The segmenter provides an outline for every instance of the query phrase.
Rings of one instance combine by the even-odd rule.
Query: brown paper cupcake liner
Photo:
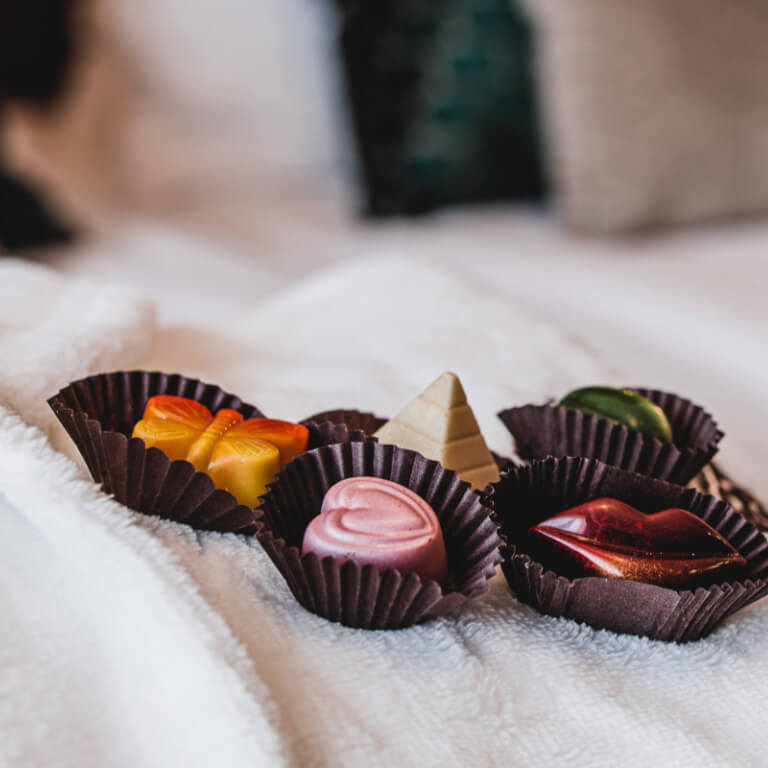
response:
[[[665,443],[612,421],[554,404],[526,405],[501,411],[498,416],[514,437],[518,456],[526,460],[553,457],[576,456],[596,459],[611,465],[673,483],[686,484],[713,458],[723,435],[711,415],[689,400],[670,393],[633,387],[633,391],[649,399],[663,409],[672,427],[675,443]]]
[[[233,408],[246,418],[263,417],[261,410],[216,386],[177,374],[141,371],[131,371],[94,375],[71,383],[47,402],[79,449],[94,480],[118,501],[137,511],[184,523],[198,529],[242,533],[254,533],[259,513],[239,504],[229,492],[216,489],[208,474],[197,472],[188,461],[172,460],[158,448],[147,448],[142,440],[131,437],[134,424],[139,420],[150,397],[162,394],[177,395],[197,400],[214,412],[222,408]],[[342,425],[324,423],[310,426],[310,448],[350,439],[362,439],[362,434],[354,436]]]
[[[372,413],[351,409],[334,409],[315,414],[302,422],[308,427],[312,424],[322,425],[328,423],[335,425],[343,425],[352,433],[361,432],[364,436],[369,437],[387,422],[386,418],[376,416]]]
[[[752,524],[723,501],[702,493],[619,469],[596,460],[569,457],[559,459],[551,458],[512,470],[493,486],[490,499],[502,538],[503,572],[513,592],[524,602],[549,615],[566,617],[599,628],[666,641],[687,642],[703,638],[728,616],[768,593],[768,541]],[[673,507],[686,509],[701,518],[721,533],[747,560],[748,576],[740,580],[689,590],[678,590],[627,580],[591,577],[568,579],[546,568],[518,547],[530,527],[559,512],[589,500],[601,497],[613,497],[647,512]]]
[[[308,426],[312,423],[322,424],[326,423],[341,424],[345,425],[351,434],[356,434],[359,429],[366,437],[376,440],[373,436],[376,431],[387,422],[387,418],[377,416],[368,412],[362,412],[352,409],[337,409],[323,412],[312,416],[303,423]],[[514,462],[509,458],[491,451],[492,456],[501,472],[514,466]]]
[[[486,591],[500,559],[498,534],[485,502],[452,472],[414,452],[368,441],[330,445],[301,455],[282,468],[262,499],[262,517],[256,536],[285,579],[296,599],[308,610],[329,620],[364,629],[392,629],[403,628],[454,609],[465,601]],[[408,487],[427,501],[437,514],[445,539],[449,569],[449,581],[442,587],[434,581],[423,581],[416,574],[403,574],[394,569],[382,570],[313,554],[301,555],[303,536],[310,521],[319,514],[324,494],[336,481],[355,476],[374,476],[388,479]]]
[[[703,468],[701,472],[693,479],[689,485],[699,491],[716,497],[724,501],[737,512],[745,517],[760,530],[764,531],[768,529],[768,509],[764,503],[748,490],[738,484],[714,462]]]

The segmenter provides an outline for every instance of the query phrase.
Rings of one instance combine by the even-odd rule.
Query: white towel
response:
[[[162,544],[132,522],[132,514],[106,497],[63,456],[54,452],[39,430],[24,425],[17,416],[0,407],[0,614],[4,618],[0,645],[0,766],[211,766],[280,765],[280,748],[270,722],[272,704],[252,674],[249,659],[222,620],[205,602],[196,585]]]
[[[132,522],[134,515],[99,492],[83,471],[52,449],[42,432],[21,420],[47,429],[55,420],[45,400],[71,380],[99,370],[131,366],[148,353],[154,330],[152,304],[116,286],[63,277],[52,271],[20,261],[0,261],[0,617],[0,765],[133,766],[280,764],[280,749],[269,723],[269,696],[252,696],[259,687],[247,655],[170,551]]]
[[[154,309],[151,303],[112,284],[77,278],[66,278],[46,268],[15,259],[2,259],[0,263],[0,403],[22,414],[27,422],[45,429],[55,420],[45,400],[70,381],[118,365],[131,365],[148,353],[154,330]]]
[[[352,630],[314,616],[296,604],[284,582],[255,541],[209,533],[135,514],[106,499],[11,415],[0,416],[0,490],[22,520],[0,543],[49,564],[50,587],[26,588],[22,553],[2,569],[2,615],[35,627],[17,641],[2,636],[2,702],[19,698],[26,706],[0,708],[0,750],[11,736],[29,750],[6,761],[12,765],[45,763],[47,743],[56,745],[56,763],[117,765],[194,764],[192,755],[227,765],[254,764],[427,766],[468,765],[764,765],[761,725],[768,652],[763,640],[768,628],[766,604],[751,605],[702,642],[679,646],[619,635],[544,616],[517,602],[499,573],[487,594],[455,614],[395,633]],[[494,449],[509,448],[508,438],[492,426],[494,410],[519,400],[559,393],[573,384],[616,377],[564,333],[507,304],[488,287],[425,266],[409,270],[396,260],[335,268],[240,318],[242,332],[208,333],[189,370],[230,388],[276,416],[301,416],[316,409],[352,404],[390,414],[444,368],[456,369]],[[154,352],[175,369],[187,347],[176,333]],[[56,677],[55,670],[85,669],[100,687],[95,694],[76,685],[81,676]],[[166,693],[147,711],[149,679],[164,692],[180,685],[177,704]],[[50,678],[63,705],[40,700]],[[33,551],[41,529],[54,553]],[[65,640],[56,645],[30,642],[34,636]],[[67,626],[54,602],[78,620]],[[184,717],[171,720],[173,706],[183,707]],[[101,717],[84,724],[98,704]],[[123,635],[127,623],[134,630],[129,643]],[[94,653],[94,633],[105,644]],[[235,645],[221,618],[242,645]],[[68,582],[74,569],[82,581]],[[131,613],[121,625],[124,604]]]

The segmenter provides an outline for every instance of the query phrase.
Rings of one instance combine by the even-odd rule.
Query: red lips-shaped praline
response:
[[[321,557],[331,556],[341,559],[354,561],[361,565],[372,565],[382,570],[396,569],[403,573],[416,573],[424,580],[434,580],[442,584],[447,578],[447,557],[442,532],[434,510],[425,500],[406,487],[385,479],[373,477],[351,477],[332,485],[325,495],[320,514],[311,521],[304,535],[302,554],[312,552]]]
[[[573,577],[594,576],[635,580],[677,589],[682,589],[723,581],[743,575],[747,562],[721,535],[705,522],[686,510],[674,508],[647,515],[616,499],[601,498],[567,510],[545,520],[529,530],[529,545],[537,559],[562,575]]]

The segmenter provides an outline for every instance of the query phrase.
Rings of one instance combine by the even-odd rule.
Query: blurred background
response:
[[[708,405],[728,431],[723,458],[744,479],[763,488],[765,397],[768,259],[768,47],[768,6],[760,0],[643,0],[389,0],[383,3],[345,0],[0,0],[0,248],[70,273],[118,281],[157,301],[161,324],[189,324],[249,307],[337,262],[397,258],[455,270],[502,298],[558,324],[634,383],[670,389]]]

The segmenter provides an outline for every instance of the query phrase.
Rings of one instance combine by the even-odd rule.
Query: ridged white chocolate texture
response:
[[[461,479],[470,483],[474,489],[482,489],[489,483],[499,480],[498,468],[486,444],[458,377],[448,372],[443,374],[422,393],[375,433],[380,442],[418,451],[427,458],[438,461],[446,468],[457,472]]]

